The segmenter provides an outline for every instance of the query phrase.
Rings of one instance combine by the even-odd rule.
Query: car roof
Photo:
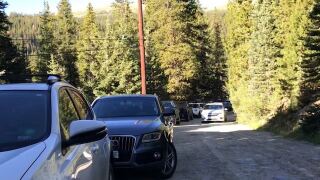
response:
[[[49,85],[45,83],[14,83],[12,84],[1,84],[0,86],[0,90],[4,91],[7,90],[49,90]]]
[[[147,97],[154,98],[158,97],[155,95],[151,95],[147,94],[148,95],[136,94],[122,94],[118,95],[112,95],[102,96],[97,99],[106,99],[111,98],[126,97]]]
[[[68,87],[74,88],[73,86],[68,83],[63,81],[59,81],[52,84],[51,85],[47,83],[16,83],[4,84],[0,84],[0,91],[7,91],[24,90],[28,90],[33,91],[31,90],[40,91],[46,91],[50,90],[50,86],[61,87],[63,86]]]
[[[216,102],[212,103],[208,103],[205,105],[223,105],[223,103],[221,102]]]

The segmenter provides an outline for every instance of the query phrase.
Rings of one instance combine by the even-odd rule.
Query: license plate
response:
[[[119,151],[113,151],[113,158],[118,159],[119,159]]]

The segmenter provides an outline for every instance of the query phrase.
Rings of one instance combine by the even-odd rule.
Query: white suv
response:
[[[47,81],[44,83],[29,83],[5,84],[0,85],[0,180],[10,180],[49,179],[108,179],[112,178],[112,173],[110,163],[110,141],[107,135],[107,130],[104,123],[96,120],[92,110],[83,96],[77,89],[67,83],[60,81],[59,76],[46,76]]]

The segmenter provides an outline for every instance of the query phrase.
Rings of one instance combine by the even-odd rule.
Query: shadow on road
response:
[[[176,171],[174,175],[170,180],[209,180],[216,179],[220,180],[265,179],[317,179],[320,175],[320,167],[316,165],[320,160],[320,148],[309,143],[289,140],[266,132],[259,132],[251,130],[247,127],[233,122],[222,123],[202,124],[200,118],[189,122],[185,122],[180,125],[175,127],[175,134],[174,141],[178,155],[178,163]],[[161,178],[155,176],[155,172],[129,170],[122,170],[117,173],[116,180],[157,180]]]

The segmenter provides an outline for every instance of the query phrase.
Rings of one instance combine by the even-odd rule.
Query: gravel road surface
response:
[[[170,180],[252,180],[278,180],[311,179],[320,180],[320,146],[313,145],[305,142],[291,140],[276,136],[270,133],[253,131],[246,126],[231,122],[225,123],[201,124],[200,118],[189,122],[184,122],[179,126],[175,127],[175,144],[178,155],[178,164],[176,172]],[[117,173],[116,180],[155,180],[159,178],[154,177],[152,172],[121,171]]]

